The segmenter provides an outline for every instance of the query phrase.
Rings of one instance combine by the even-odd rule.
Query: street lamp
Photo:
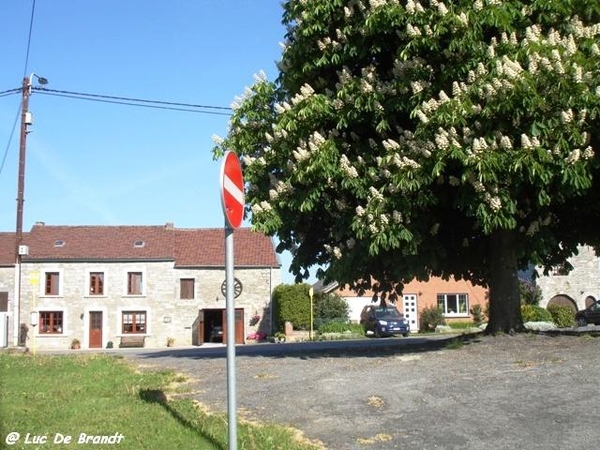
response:
[[[47,79],[32,72],[28,77],[24,77],[22,84],[21,120],[19,153],[17,199],[16,228],[15,250],[16,272],[16,283],[14,306],[14,346],[19,345],[20,321],[21,274],[21,264],[22,256],[26,254],[26,249],[22,246],[23,228],[23,213],[24,193],[26,150],[26,142],[28,131],[28,126],[32,124],[31,114],[29,111],[29,99],[34,76],[40,85],[44,85],[48,83]]]

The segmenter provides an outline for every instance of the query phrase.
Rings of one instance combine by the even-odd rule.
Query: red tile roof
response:
[[[13,266],[15,262],[16,258],[15,251],[15,233],[0,232],[0,267],[5,266]]]
[[[29,246],[29,255],[23,260],[82,261],[173,260],[176,267],[223,267],[225,263],[225,234],[223,229],[178,229],[169,224],[161,226],[50,226],[36,223],[28,233],[24,233],[23,244]],[[272,242],[269,237],[246,228],[234,231],[234,256],[235,266],[266,267],[281,267]],[[0,233],[0,264],[14,262],[14,233]]]

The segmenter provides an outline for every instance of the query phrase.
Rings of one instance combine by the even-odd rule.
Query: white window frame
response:
[[[437,293],[436,299],[438,307],[440,306],[440,298],[443,298],[443,305],[442,314],[446,317],[470,317],[469,306],[469,295],[466,293]],[[456,296],[457,306],[460,307],[461,302],[461,298],[463,298],[465,302],[466,306],[466,311],[461,312],[459,311],[449,311],[448,306],[448,296]]]

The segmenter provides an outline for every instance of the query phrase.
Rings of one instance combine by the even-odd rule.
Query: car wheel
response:
[[[403,335],[402,333],[403,337],[408,337],[409,333],[403,333]]]
[[[579,327],[583,327],[587,326],[587,320],[583,317],[581,317],[577,319],[577,324]]]
[[[380,332],[378,328],[379,327],[375,327],[374,334],[375,338],[380,338],[381,336]]]

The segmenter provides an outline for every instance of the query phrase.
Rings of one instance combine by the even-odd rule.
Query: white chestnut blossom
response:
[[[403,217],[402,213],[396,210],[394,210],[392,214],[392,219],[393,217],[394,222],[398,223],[402,223],[403,221]]]
[[[489,203],[491,208],[494,212],[498,212],[501,209],[502,205],[501,199],[498,197],[491,197]]]
[[[568,111],[562,111],[561,114],[561,121],[564,123],[568,123],[572,122],[574,117],[573,112],[571,109],[566,110]]]
[[[526,150],[530,150],[534,148],[529,138],[526,134],[521,134],[521,147]]]

